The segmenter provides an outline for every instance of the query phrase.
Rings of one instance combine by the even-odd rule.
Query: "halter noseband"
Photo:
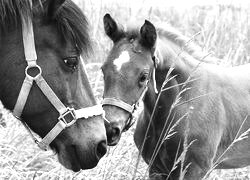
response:
[[[139,98],[135,103],[131,105],[123,101],[116,98],[104,98],[102,102],[102,104],[103,106],[108,105],[110,105],[118,107],[128,112],[130,115],[123,130],[124,131],[126,131],[135,123],[136,119],[135,115],[136,111],[137,110],[139,106],[139,102],[143,99],[148,89],[148,86],[145,86],[145,87]]]
[[[135,103],[131,105],[119,99],[115,98],[104,98],[102,102],[102,106],[109,105],[118,107],[128,112],[130,115],[127,121],[126,122],[125,126],[123,130],[123,131],[127,131],[135,122],[137,117],[136,118],[136,114],[135,116],[137,110],[139,106],[140,101],[142,101],[148,89],[148,85],[149,81],[148,79],[146,85],[139,98]],[[157,64],[159,63],[155,62],[159,60],[153,55],[152,59],[154,63],[153,74],[153,81],[155,81],[155,70],[157,66]],[[158,93],[156,87],[154,87],[156,93]],[[156,84],[155,82],[154,85]]]
[[[95,116],[103,115],[103,110],[101,105],[96,105],[91,107],[83,108],[76,110],[74,108],[66,107],[60,100],[44,79],[42,75],[42,70],[40,66],[36,63],[37,57],[34,39],[33,27],[31,18],[29,17],[25,20],[22,16],[22,30],[24,49],[25,58],[28,65],[25,70],[25,74],[26,76],[24,80],[20,91],[13,111],[13,115],[22,122],[25,127],[37,145],[43,150],[47,150],[50,143],[58,136],[61,131],[70,126],[74,124],[77,120],[77,119],[90,117]],[[34,81],[35,81],[38,86],[46,97],[59,113],[58,122],[43,139],[39,140],[35,138],[35,137],[26,123],[21,119],[21,115],[23,111],[25,105],[30,91]],[[29,74],[29,69],[35,69],[39,72],[34,76]]]

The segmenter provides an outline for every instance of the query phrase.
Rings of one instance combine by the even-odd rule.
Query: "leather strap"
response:
[[[31,18],[24,18],[22,15],[22,27],[24,50],[25,57],[27,62],[29,66],[36,65],[37,56],[36,52],[34,39],[33,26]]]
[[[86,119],[90,117],[95,116],[103,115],[104,113],[102,106],[103,105],[98,104],[100,105],[97,105],[93,106],[80,109],[76,110],[74,110],[75,115],[76,119],[84,118]]]
[[[13,110],[13,114],[15,117],[19,119],[20,118],[25,105],[31,88],[33,84],[33,79],[30,79],[30,78],[26,76],[24,80],[20,91],[14,108]]]
[[[62,121],[58,121],[58,122],[50,131],[41,141],[38,141],[36,142],[41,149],[46,151],[47,150],[50,143],[58,136],[60,132],[66,128],[66,124]]]
[[[137,104],[141,101],[142,101],[148,89],[148,86],[146,86],[143,91],[137,102]]]
[[[116,106],[130,113],[133,113],[134,109],[134,105],[131,105],[121,100],[114,98],[104,98],[102,102],[102,105],[111,105]]]

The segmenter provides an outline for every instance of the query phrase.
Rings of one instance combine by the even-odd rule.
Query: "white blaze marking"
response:
[[[119,72],[123,64],[130,61],[130,57],[128,51],[123,51],[119,56],[119,57],[114,60],[113,63],[116,67]]]

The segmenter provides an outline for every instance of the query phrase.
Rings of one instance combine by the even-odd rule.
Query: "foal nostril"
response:
[[[101,141],[97,146],[96,150],[96,154],[99,159],[105,155],[107,151],[107,145],[106,141]]]
[[[119,140],[120,136],[120,129],[117,127],[112,127],[112,128],[108,136],[109,137],[107,137],[109,142],[117,142],[115,141]]]

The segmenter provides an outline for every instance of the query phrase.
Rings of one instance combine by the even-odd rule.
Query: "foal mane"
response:
[[[48,0],[33,0],[33,6],[31,0],[0,0],[0,35],[6,33],[10,29],[17,28],[21,21],[22,16],[25,20],[29,17],[41,16],[43,18],[49,23],[55,23],[59,32],[62,36],[64,40],[73,40],[75,43],[80,53],[84,52],[88,55],[92,51],[90,38],[89,33],[88,23],[86,18],[82,11],[70,0],[66,0],[59,9],[55,12],[53,17],[47,18],[49,13],[45,11],[46,7],[48,3]]]
[[[186,36],[182,34],[177,30],[168,24],[166,23],[161,23],[155,25],[157,32],[158,38],[165,38],[172,42],[178,46],[179,46],[182,52],[184,52],[188,55],[198,60],[206,63],[210,63],[215,64],[219,62],[217,58],[214,57],[209,53],[205,51],[198,45],[193,41],[195,39]],[[137,23],[131,23],[126,26],[125,36],[129,39],[135,39],[140,37],[140,28]],[[157,51],[157,46],[156,49]]]
[[[186,36],[185,36],[178,31],[174,28],[167,24],[165,24],[157,26],[158,36],[162,37],[161,36],[166,38],[174,43],[181,48],[181,50],[185,52],[198,60],[208,63],[215,63],[219,60],[218,59],[211,56],[210,53],[209,53],[205,51],[192,40],[194,40],[192,36],[191,38]]]

